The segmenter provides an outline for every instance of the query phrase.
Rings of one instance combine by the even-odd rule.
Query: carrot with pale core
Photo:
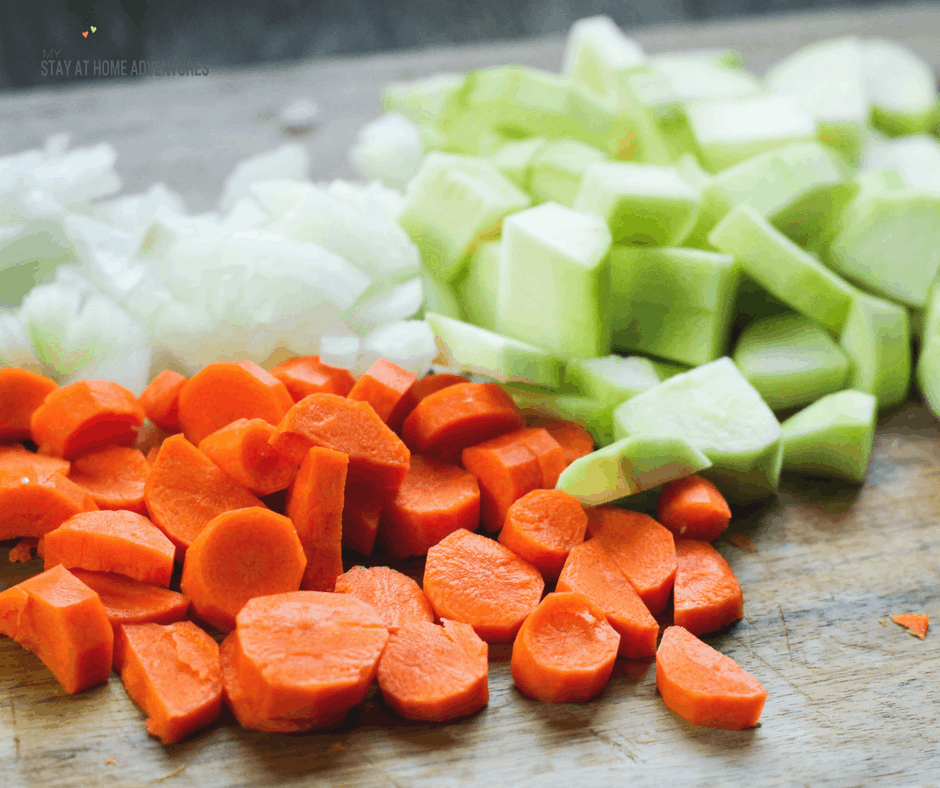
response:
[[[398,365],[385,359],[378,359],[367,369],[346,396],[351,400],[368,402],[380,418],[394,430],[399,430],[404,417],[403,412],[408,403],[405,395],[417,380],[417,376]]]
[[[44,537],[44,560],[46,570],[60,563],[68,569],[75,568],[121,574],[144,583],[165,587],[169,586],[174,564],[175,548],[168,538],[146,518],[133,512],[120,510],[116,511],[94,511],[77,514]]]
[[[480,491],[477,480],[472,474],[456,465],[426,455],[412,454],[410,468],[402,485],[383,511],[381,528],[383,542],[394,558],[424,555],[447,535],[461,529],[476,531],[480,520]]]
[[[434,613],[429,601],[415,580],[389,567],[378,567],[368,568],[361,566],[356,566],[338,577],[335,584],[335,592],[349,594],[373,607],[391,633],[400,627],[416,622],[434,622]]]
[[[234,630],[237,614],[248,601],[256,597],[295,591],[300,588],[306,564],[303,548],[292,523],[288,518],[260,506],[222,513],[211,521],[199,535],[186,553],[180,585],[182,593],[189,597],[196,616],[223,631]]]
[[[278,424],[294,403],[287,389],[281,381],[250,360],[234,362],[216,362],[208,365],[186,382],[179,394],[179,419],[182,432],[190,442],[196,445],[205,438],[225,426],[242,418],[249,419],[259,418],[273,425]]]
[[[534,417],[527,420],[528,426],[545,429],[559,444],[563,450],[565,465],[569,465],[577,459],[593,452],[594,448],[594,442],[591,433],[584,427],[576,423],[547,417]]]
[[[718,652],[681,627],[673,625],[665,630],[656,655],[656,684],[665,705],[674,712],[691,723],[697,725],[737,730],[753,727],[759,720],[767,695],[760,682],[730,658]]]
[[[617,656],[620,636],[609,624],[603,610],[583,594],[571,592],[556,592],[548,595],[522,625],[513,645],[511,661],[511,676],[522,694],[547,702],[585,702],[602,692],[609,682]]]
[[[276,431],[276,427],[261,419],[239,419],[209,435],[200,442],[198,448],[212,461],[240,485],[259,497],[268,495],[288,487],[296,474],[298,467],[281,456],[270,444],[270,440]]]
[[[115,629],[121,625],[147,623],[168,624],[183,620],[189,611],[190,601],[186,596],[166,588],[141,582],[119,574],[72,569],[72,574],[97,593],[105,608],[109,621]]]
[[[43,376],[18,367],[0,368],[0,442],[17,441],[31,438],[31,416],[42,403],[48,394],[57,388],[57,383]]]
[[[499,535],[499,542],[535,566],[546,580],[557,580],[571,549],[584,541],[587,517],[579,501],[565,491],[550,489],[539,489],[527,493],[510,506],[502,529]]]
[[[433,623],[416,621],[406,623],[392,633],[379,663],[377,675],[379,687],[385,702],[404,719],[443,722],[472,714],[488,704],[488,646],[469,625],[444,619],[440,626]]]
[[[695,473],[687,477],[666,484],[660,494],[657,507],[657,520],[676,536],[713,543],[727,528],[731,518],[731,512],[727,502],[711,481]]]
[[[679,538],[675,544],[677,559],[677,569],[674,588],[674,623],[697,636],[717,631],[741,619],[743,615],[743,598],[740,586],[732,570],[722,556],[707,542]]]
[[[324,364],[317,355],[288,359],[270,370],[271,374],[286,386],[294,402],[298,402],[313,393],[330,393],[345,397],[351,390],[357,381],[347,369]]]
[[[144,488],[152,467],[143,454],[137,448],[118,446],[109,446],[102,449],[77,457],[72,463],[70,479],[89,492],[99,509],[116,510],[127,510],[145,515]]]
[[[179,398],[180,392],[188,379],[184,376],[171,370],[163,370],[148,384],[138,398],[138,403],[150,421],[161,428],[171,433],[176,433],[180,431],[179,413]]]
[[[535,567],[492,539],[460,529],[447,536],[428,551],[423,584],[424,591],[438,617],[470,624],[481,638],[489,643],[511,642],[523,622],[539,604],[544,587],[544,579]]]
[[[47,478],[53,473],[58,473],[66,477],[70,477],[71,469],[71,462],[57,457],[31,452],[20,444],[0,446],[0,474],[7,474],[11,476],[35,476],[38,480]]]
[[[585,595],[604,611],[609,623],[620,636],[618,655],[631,659],[646,660],[655,656],[659,625],[630,583],[600,544],[593,539],[572,548],[556,584],[556,590],[560,592],[576,592]]]
[[[16,471],[0,470],[0,540],[22,537],[42,537],[76,514],[97,509],[95,502],[88,492],[60,473],[38,474],[33,470],[22,469]]]
[[[116,634],[114,661],[128,694],[147,714],[146,728],[150,734],[159,737],[164,745],[176,743],[212,723],[218,715],[221,707],[222,679],[218,645],[208,634],[191,622],[183,621],[167,625],[155,624],[129,624],[120,628]]]
[[[111,672],[113,649],[113,632],[104,607],[97,594],[60,565],[0,592],[0,633],[9,637],[36,655],[50,670],[66,692],[73,694],[95,685],[106,682]]]
[[[342,507],[342,546],[367,557],[371,555],[374,549],[380,525],[381,516],[386,503],[385,494],[370,484],[357,479],[353,476],[347,476]]]
[[[891,616],[892,621],[907,629],[908,633],[924,640],[926,636],[929,624],[929,617],[925,614],[898,614]]]

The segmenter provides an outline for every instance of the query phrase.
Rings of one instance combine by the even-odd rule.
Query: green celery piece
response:
[[[563,72],[576,82],[602,97],[615,97],[618,89],[616,75],[642,67],[646,64],[646,57],[640,45],[625,35],[608,16],[595,16],[579,20],[571,26],[566,43]]]
[[[725,495],[738,501],[751,500],[771,494],[776,488],[779,475],[782,449],[780,427],[772,411],[727,356],[673,377],[623,403],[614,410],[614,438],[618,439],[637,434],[675,435],[684,438],[706,455],[713,465],[704,474],[717,483]]]
[[[637,394],[659,384],[660,378],[650,360],[643,357],[626,357],[612,355],[607,357],[586,359],[580,358],[569,359],[565,372],[565,380],[577,388],[580,394],[605,402],[615,406]]]
[[[764,93],[759,78],[740,68],[730,68],[722,64],[711,62],[698,62],[663,59],[658,60],[654,57],[651,62],[653,69],[666,77],[677,99],[684,102],[745,98]]]
[[[636,145],[635,156],[621,155],[620,158],[633,158],[637,161],[652,164],[671,164],[687,153],[695,153],[697,149],[685,106],[676,96],[668,79],[651,68],[642,68],[616,75],[619,86],[618,104],[626,115],[632,119]]]
[[[502,173],[506,177],[524,191],[530,192],[530,174],[533,160],[540,150],[547,144],[548,140],[543,137],[533,137],[525,139],[509,141],[496,152],[492,158],[494,164]]]
[[[650,359],[652,365],[654,370],[659,377],[661,381],[665,380],[679,374],[689,371],[690,367],[686,365]]]
[[[529,172],[529,191],[535,202],[553,201],[572,208],[579,190],[585,170],[593,163],[606,161],[608,157],[604,152],[590,145],[574,140],[552,140],[540,148],[533,156]]]
[[[708,468],[711,464],[707,457],[689,442],[680,437],[645,434],[636,434],[618,441],[575,460],[559,476],[556,488],[576,497],[584,506],[597,506],[607,504],[630,495],[644,491]]]
[[[574,203],[575,209],[598,214],[608,223],[614,243],[659,246],[678,246],[694,225],[699,202],[698,190],[685,180],[674,167],[623,162],[601,162],[588,165]]]
[[[755,210],[747,206],[739,205],[729,212],[709,235],[709,242],[719,250],[736,258],[746,274],[787,305],[838,334],[844,326],[855,291],[853,287],[823,265],[776,229]]]
[[[473,254],[468,268],[461,277],[454,281],[454,289],[469,322],[489,330],[495,330],[496,320],[496,295],[498,291],[500,270],[501,245],[499,241],[487,241],[479,245]]]
[[[523,382],[556,389],[561,383],[563,366],[561,360],[542,349],[459,320],[455,320],[429,311],[424,318],[435,334],[446,360],[446,366],[457,367],[464,371],[486,376],[502,382]]]
[[[824,397],[787,419],[781,426],[783,438],[783,470],[837,477],[859,483],[863,481],[872,451],[877,408],[875,396],[857,390],[844,390]]]
[[[427,124],[434,123],[451,94],[461,87],[465,75],[458,73],[440,72],[427,77],[410,81],[388,83],[383,90],[381,100],[382,111],[397,111],[419,124]]]
[[[921,314],[921,346],[916,367],[916,377],[919,388],[927,404],[935,414],[940,413],[940,289],[936,285],[932,288],[926,309]]]
[[[442,282],[448,282],[460,273],[473,246],[481,240],[498,233],[503,217],[529,206],[529,197],[504,176],[487,159],[434,152],[425,157],[418,172],[409,184],[399,222],[420,250],[423,268]]]
[[[845,386],[876,395],[879,409],[902,403],[906,400],[910,384],[912,367],[909,319],[906,309],[898,305],[857,291],[853,301],[840,340],[840,345],[852,363],[852,370]]]
[[[529,390],[517,385],[503,385],[502,387],[512,398],[525,416],[544,416],[574,422],[588,429],[597,445],[602,446],[609,445],[613,440],[612,406],[608,403],[591,398],[573,394],[555,394]]]
[[[562,356],[601,356],[610,350],[610,313],[608,252],[611,242],[609,229],[601,217],[577,211],[549,202],[511,215],[504,221],[502,239],[502,261],[497,299],[497,330],[506,335],[538,346]]]
[[[424,295],[424,311],[434,312],[461,321],[464,317],[464,311],[460,300],[452,284],[441,282],[427,273],[423,273],[422,280]]]
[[[862,199],[866,199],[873,194],[899,190],[903,190],[907,187],[904,179],[898,171],[886,167],[861,173],[856,177],[857,194]]]
[[[735,364],[773,410],[802,407],[820,398],[843,388],[850,370],[849,360],[827,331],[803,316],[791,312],[786,314],[755,321],[746,327],[738,340],[733,357]]]
[[[910,50],[894,42],[876,38],[865,41],[863,45],[863,57],[868,90],[873,104],[872,121],[874,126],[892,136],[932,132],[938,118],[937,113],[938,104],[936,78],[929,64]]]

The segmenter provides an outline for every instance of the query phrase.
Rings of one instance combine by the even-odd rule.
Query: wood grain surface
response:
[[[0,786],[37,788],[159,785],[204,788],[244,786],[669,786],[932,786],[940,784],[940,735],[936,722],[940,690],[933,674],[938,665],[938,636],[931,631],[923,643],[883,617],[905,612],[939,613],[936,598],[940,569],[940,428],[920,402],[881,414],[868,481],[861,487],[785,474],[776,499],[736,512],[731,531],[749,536],[753,552],[723,539],[717,545],[739,578],[745,597],[745,619],[729,630],[706,640],[756,675],[770,693],[760,727],[736,733],[691,726],[667,710],[656,693],[654,665],[622,661],[602,697],[584,705],[549,705],[524,698],[511,684],[508,647],[491,648],[490,706],[467,720],[441,726],[401,722],[372,694],[338,731],[290,737],[242,730],[226,715],[217,727],[166,749],[145,733],[142,716],[117,679],[74,697],[66,695],[39,661],[7,639],[0,640]],[[302,93],[320,102],[324,120],[318,132],[301,138],[315,155],[315,178],[349,175],[343,155],[357,126],[376,114],[380,86],[390,79],[509,61],[557,68],[563,43],[549,40],[305,64],[273,71],[233,73],[202,78],[0,96],[0,137],[6,153],[38,144],[46,134],[69,129],[79,144],[110,139],[120,151],[118,167],[132,191],[161,178],[183,192],[193,210],[212,207],[225,174],[238,159],[285,139],[268,114]],[[650,50],[722,45],[736,47],[758,72],[787,52],[815,38],[849,32],[893,36],[940,64],[940,8],[903,6],[893,10],[819,14],[636,32]],[[11,566],[0,554],[0,589],[40,570],[39,562]],[[420,578],[420,561],[402,567]]]

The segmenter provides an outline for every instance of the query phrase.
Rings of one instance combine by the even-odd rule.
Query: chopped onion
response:
[[[427,372],[439,351],[436,342],[434,333],[425,321],[412,320],[388,323],[374,329],[363,340],[356,371],[359,375],[378,359],[384,358],[399,365],[420,377]]]
[[[403,188],[418,170],[424,151],[420,128],[416,123],[398,112],[389,112],[359,129],[357,140],[349,152],[349,160],[358,173],[369,179],[378,179],[387,185]]]
[[[236,166],[226,180],[219,203],[219,210],[223,215],[228,213],[239,199],[250,194],[251,184],[255,182],[276,179],[303,180],[307,178],[310,165],[309,154],[303,145],[294,143],[281,146],[271,151],[267,151],[242,161]]]

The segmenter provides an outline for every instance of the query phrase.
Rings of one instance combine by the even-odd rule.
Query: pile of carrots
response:
[[[664,487],[656,518],[615,507],[586,508],[554,485],[565,466],[594,449],[590,434],[574,423],[542,420],[528,424],[500,386],[443,373],[417,377],[382,359],[356,380],[348,371],[305,356],[266,371],[252,362],[215,362],[188,379],[170,370],[157,376],[139,398],[110,380],[88,380],[62,386],[24,369],[0,368],[0,539],[20,539],[10,559],[26,561],[38,550],[46,570],[0,593],[0,631],[36,653],[70,694],[106,681],[117,670],[130,696],[146,713],[148,731],[169,745],[212,723],[224,702],[244,727],[282,733],[336,726],[365,696],[374,679],[387,705],[404,718],[442,722],[474,713],[488,703],[488,643],[512,643],[511,675],[522,694],[548,702],[585,702],[605,689],[618,656],[656,661],[656,682],[666,705],[692,723],[737,729],[756,725],[767,694],[756,679],[699,639],[742,618],[742,592],[729,566],[711,544],[728,526],[731,511],[713,484],[695,475]],[[378,548],[395,558],[426,557],[423,585],[390,567],[343,567],[343,549],[368,557]],[[656,616],[671,614],[674,624],[661,633]]]

